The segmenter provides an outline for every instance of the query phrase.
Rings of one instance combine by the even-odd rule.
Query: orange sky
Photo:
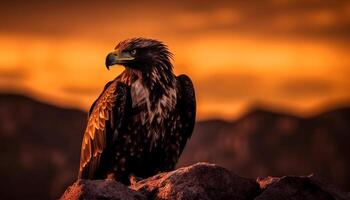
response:
[[[120,73],[123,67],[117,67],[108,72],[104,66],[105,56],[119,41],[129,37],[140,36],[155,38],[166,42],[175,55],[174,60],[176,74],[185,73],[191,76],[195,84],[198,100],[198,119],[218,117],[225,118],[237,117],[251,107],[258,105],[290,112],[304,116],[327,108],[350,104],[350,42],[350,2],[342,1],[327,2],[314,0],[302,1],[272,0],[251,2],[211,1],[191,1],[180,4],[167,4],[160,1],[145,2],[133,1],[126,3],[122,1],[109,1],[99,4],[93,1],[78,1],[65,4],[54,2],[26,1],[2,2],[0,29],[0,90],[9,92],[24,93],[42,100],[68,107],[77,107],[87,110],[106,82]]]

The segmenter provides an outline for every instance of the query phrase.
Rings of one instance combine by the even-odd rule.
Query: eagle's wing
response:
[[[190,137],[192,134],[194,128],[196,115],[196,104],[195,93],[193,85],[191,80],[188,76],[184,75],[180,75],[177,77],[178,89],[178,102],[177,104],[180,116],[181,123],[180,134],[180,146],[179,153],[181,154],[187,141]]]
[[[89,113],[89,117],[86,129],[83,138],[81,150],[81,156],[79,172],[78,178],[93,179],[95,173],[100,161],[101,156],[107,144],[106,139],[111,133],[113,138],[114,134],[118,132],[124,116],[127,98],[127,86],[117,81],[113,81],[108,83],[102,93],[92,106]],[[106,131],[111,130],[108,132]]]
[[[113,84],[114,80],[110,81],[105,85],[105,86],[103,90],[99,96],[93,103],[90,108],[88,114],[88,120],[97,102],[104,93],[105,91],[111,84],[112,82]]]

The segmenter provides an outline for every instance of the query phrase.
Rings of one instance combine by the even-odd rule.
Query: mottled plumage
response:
[[[106,67],[116,64],[122,65],[126,68],[123,73],[107,84],[101,94],[90,108],[87,126],[83,138],[79,174],[79,178],[96,179],[113,178],[128,185],[130,175],[143,178],[153,175],[159,172],[172,170],[180,156],[187,141],[192,133],[195,121],[196,106],[194,89],[190,78],[185,75],[175,76],[171,62],[171,54],[165,44],[155,40],[140,38],[134,38],[119,43],[114,52],[108,55],[106,61]]]

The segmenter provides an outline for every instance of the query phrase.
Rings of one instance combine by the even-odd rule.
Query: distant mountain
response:
[[[80,155],[80,145],[84,127],[86,120],[86,115],[82,112],[77,110],[65,109],[41,103],[29,98],[21,96],[0,94],[0,176],[2,180],[0,183],[5,185],[0,185],[0,199],[52,199],[58,196],[76,177],[78,171]]]
[[[349,192],[350,184],[350,150],[349,146],[350,136],[350,108],[344,108],[325,113],[306,119],[259,109],[253,111],[233,122],[228,122],[220,120],[212,120],[197,122],[194,133],[185,150],[177,166],[189,165],[201,161],[206,161],[216,163],[242,175],[251,177],[262,176],[279,176],[288,174],[303,175],[314,173],[327,179],[339,185]],[[0,186],[0,199],[51,199],[59,197],[67,186],[75,181],[78,169],[81,139],[86,123],[86,114],[78,110],[59,108],[20,95],[1,94],[0,99],[0,175],[2,179]]]
[[[254,110],[236,121],[230,122],[209,120],[197,123],[195,131],[184,152],[178,164],[180,166],[185,166],[200,161],[206,161],[219,164],[239,174],[252,177],[279,176],[288,174],[293,175],[308,175],[313,173],[323,177],[337,184],[346,191],[350,190],[350,117],[350,108],[344,108],[328,112],[309,118],[299,118],[291,115],[281,114],[259,109]]]

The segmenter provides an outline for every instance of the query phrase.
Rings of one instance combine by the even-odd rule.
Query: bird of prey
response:
[[[164,43],[153,39],[139,38],[133,38],[121,42],[116,46],[114,51],[108,54],[106,58],[106,66],[108,70],[110,66],[119,65],[125,67],[124,71],[113,80],[107,83],[100,95],[90,108],[87,125],[82,141],[80,167],[78,178],[87,179],[114,179],[125,184],[130,184],[130,177],[146,178],[160,172],[173,170],[185,146],[193,131],[195,122],[196,108],[195,94],[192,82],[188,76],[184,75],[176,76],[173,71],[172,54]]]

